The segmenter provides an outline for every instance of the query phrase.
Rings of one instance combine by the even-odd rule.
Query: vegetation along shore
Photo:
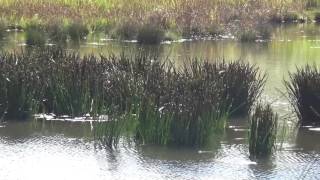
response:
[[[319,13],[317,10],[320,4],[318,0],[285,1],[251,0],[237,1],[239,0],[218,0],[214,1],[208,0],[175,0],[171,1],[167,0],[153,0],[149,1],[143,0],[135,1],[137,0],[95,0],[91,1],[77,0],[34,0],[30,1],[24,0],[0,0],[0,10],[1,24],[12,29],[28,31],[30,25],[35,28],[34,24],[41,27],[50,34],[51,26],[54,25],[59,27],[61,31],[68,31],[77,34],[70,26],[77,24],[81,26],[87,33],[92,32],[103,32],[110,38],[116,39],[137,40],[142,43],[147,43],[149,44],[158,43],[164,40],[173,40],[181,38],[216,38],[220,35],[228,35],[236,38],[242,41],[253,41],[257,39],[270,39],[270,31],[268,27],[273,24],[286,23],[302,23],[315,21],[319,21]],[[82,36],[86,36],[85,32]]]

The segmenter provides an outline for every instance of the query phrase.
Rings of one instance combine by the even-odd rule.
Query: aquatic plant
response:
[[[111,34],[111,37],[123,40],[132,40],[136,39],[136,38],[138,31],[138,25],[134,23],[136,22],[130,21],[125,21],[120,24],[119,23]]]
[[[250,122],[249,143],[249,147],[250,157],[255,158],[257,158],[266,157],[270,155],[272,151],[275,146],[277,129],[278,114],[274,113],[270,105],[268,104],[264,106],[260,104],[258,104],[253,112],[253,113],[250,118]]]
[[[243,30],[243,31],[241,30],[238,34],[238,36],[237,34],[239,40],[242,42],[253,42],[257,40],[257,34],[255,30]]]
[[[258,67],[250,65],[251,64],[243,63],[238,61],[227,63],[223,61],[221,63],[217,63],[218,67],[218,73],[222,74],[223,82],[222,80],[221,87],[224,91],[223,97],[230,108],[232,115],[246,115],[250,112],[251,108],[254,103],[260,96],[264,88],[266,80],[266,74],[261,74]]]
[[[164,38],[165,33],[163,29],[162,31],[162,28],[158,26],[150,24],[147,24],[143,26],[139,29],[137,36],[137,41],[142,44],[159,44]]]
[[[26,27],[25,33],[26,43],[26,44],[31,46],[35,46],[42,47],[45,45],[47,39],[45,31],[43,26],[38,24],[32,23]]]
[[[81,41],[79,40],[84,40],[85,38],[89,33],[89,31],[86,25],[80,22],[74,22],[70,24],[69,24],[68,28],[68,32],[70,37],[72,41],[77,42]]]
[[[285,85],[287,90],[288,96],[289,99],[299,119],[302,124],[311,123],[313,122],[318,123],[320,122],[320,101],[319,97],[320,87],[320,74],[319,70],[316,65],[307,65],[301,68],[297,68],[296,73],[290,73],[290,80],[285,81]]]
[[[13,55],[15,54],[0,54],[0,68],[1,93],[0,98],[1,110],[0,115],[3,114],[3,117],[7,119],[25,119],[37,111],[39,107],[40,101],[39,97],[41,96],[41,81],[39,78],[39,70],[36,65],[36,61],[33,61],[33,58],[29,57],[25,54],[18,56]]]
[[[59,46],[64,46],[66,44],[68,37],[68,31],[66,27],[62,25],[64,24],[62,23],[56,22],[52,22],[54,23],[50,24],[46,27],[46,31],[48,32],[50,40],[54,43]]]
[[[170,144],[192,146],[202,146],[206,144],[212,135],[222,133],[227,119],[232,112],[247,113],[254,101],[258,97],[262,90],[265,78],[258,73],[258,68],[237,61],[229,63],[222,61],[210,62],[197,60],[184,64],[181,69],[175,66],[170,61],[162,61],[151,55],[138,55],[133,58],[122,56],[97,57],[92,55],[86,56],[80,56],[76,53],[70,53],[58,48],[43,48],[21,54],[11,54],[3,55],[1,59],[1,85],[0,104],[5,106],[0,107],[2,112],[7,111],[7,117],[23,112],[53,113],[57,115],[82,116],[86,115],[96,118],[106,114],[111,117],[109,122],[97,127],[96,137],[110,147],[117,144],[119,137],[129,129],[137,141],[144,143],[159,144],[165,145]]]

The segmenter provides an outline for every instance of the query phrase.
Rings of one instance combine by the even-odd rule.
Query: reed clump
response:
[[[75,22],[68,25],[68,32],[71,40],[75,42],[80,42],[78,41],[84,40],[89,33],[89,30],[86,25],[80,22]]]
[[[54,23],[50,24],[46,27],[46,31],[48,32],[49,38],[53,43],[59,46],[63,46],[66,45],[68,38],[68,31],[67,27],[62,24],[64,23],[58,22],[52,22]]]
[[[33,23],[31,23],[26,27],[25,32],[26,44],[32,46],[43,47],[45,44],[47,39],[47,35],[45,31],[43,26],[39,24]]]
[[[111,37],[114,38],[124,40],[132,40],[136,39],[138,32],[139,27],[135,22],[128,20],[130,21],[125,21],[120,24],[119,23],[111,33]]]
[[[261,158],[269,156],[272,152],[275,146],[277,129],[278,114],[274,113],[270,105],[268,104],[264,106],[260,104],[258,104],[253,112],[253,113],[250,118],[250,122],[249,143],[249,148],[250,156],[253,158]]]
[[[0,110],[5,114],[7,119],[19,114],[48,113],[53,113],[57,115],[83,116],[88,114],[92,117],[98,118],[102,115],[108,115],[111,120],[97,127],[96,137],[110,147],[116,145],[123,133],[131,132],[136,140],[143,143],[169,145],[204,146],[212,136],[223,132],[227,118],[234,113],[247,114],[253,103],[261,93],[265,80],[265,76],[260,75],[257,67],[237,61],[228,63],[224,61],[209,62],[197,60],[184,64],[180,69],[168,61],[162,61],[149,55],[138,55],[133,59],[123,56],[98,57],[91,55],[82,57],[75,53],[69,53],[58,48],[43,48],[38,50],[30,51],[20,54],[5,54],[0,57],[1,79]]]
[[[0,114],[2,114],[5,119],[25,119],[29,117],[34,113],[36,113],[38,108],[40,104],[41,88],[42,83],[39,77],[40,71],[35,61],[28,55],[24,54],[17,56],[13,54],[0,54],[0,74],[1,88],[0,107],[1,111]]]
[[[315,123],[320,123],[320,101],[319,97],[320,87],[320,73],[318,68],[314,65],[307,65],[301,68],[297,68],[296,73],[290,73],[290,80],[284,82],[288,93],[288,97],[299,119],[302,124]]]
[[[139,29],[137,36],[137,41],[142,44],[158,44],[162,42],[164,38],[165,34],[165,32],[162,28],[155,25],[149,24],[147,24],[143,26]]]

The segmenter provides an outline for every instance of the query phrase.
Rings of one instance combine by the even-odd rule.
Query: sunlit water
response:
[[[248,132],[247,119],[243,118],[229,121],[225,135],[219,138],[208,147],[200,149],[139,145],[123,141],[117,150],[112,151],[102,148],[93,141],[90,123],[82,122],[70,122],[56,121],[49,122],[37,121],[0,123],[0,180],[14,179],[23,180],[46,179],[145,179],[320,179],[320,127],[304,127],[297,129],[293,127],[287,128],[280,132],[278,136],[279,142],[278,149],[273,156],[265,160],[249,160],[247,137]],[[275,28],[272,40],[268,42],[240,43],[233,40],[178,42],[163,44],[158,47],[142,47],[134,43],[126,42],[106,41],[104,37],[93,35],[77,47],[69,45],[70,49],[78,50],[83,54],[91,53],[108,54],[119,54],[123,52],[132,56],[139,51],[146,51],[156,54],[162,58],[174,59],[177,64],[182,63],[189,58],[200,57],[211,60],[221,59],[230,60],[241,60],[255,64],[268,74],[268,81],[263,95],[263,99],[272,103],[276,111],[283,115],[292,114],[287,99],[281,94],[285,91],[282,80],[288,78],[288,71],[294,71],[296,67],[308,64],[320,64],[320,28],[316,25],[300,25],[296,26]],[[21,33],[11,33],[3,42],[2,50],[10,50],[23,48],[23,39]],[[284,124],[284,119],[280,123]]]

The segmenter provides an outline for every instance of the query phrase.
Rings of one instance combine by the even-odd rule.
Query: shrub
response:
[[[277,127],[278,115],[272,111],[271,107],[269,104],[265,106],[258,104],[253,113],[250,119],[249,145],[249,149],[250,155],[253,158],[257,158],[269,156],[271,154],[272,150],[275,146]]]

